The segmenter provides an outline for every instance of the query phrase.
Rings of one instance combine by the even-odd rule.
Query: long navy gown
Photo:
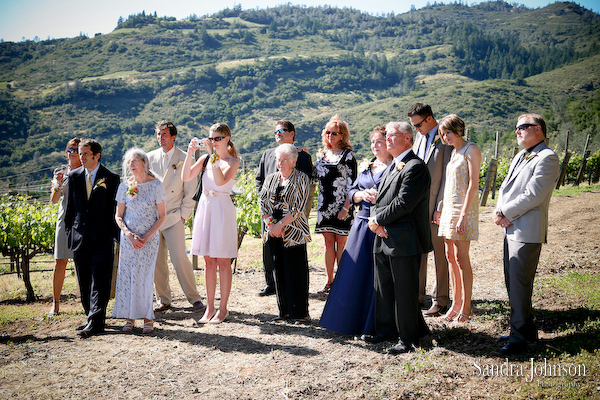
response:
[[[371,204],[363,201],[355,218],[352,226],[340,261],[339,266],[320,320],[320,325],[327,329],[338,333],[351,335],[370,334],[374,333],[374,266],[373,251],[374,233],[368,229],[368,220]],[[377,186],[384,170],[372,176],[370,169],[360,172],[348,195],[353,196],[355,192]]]

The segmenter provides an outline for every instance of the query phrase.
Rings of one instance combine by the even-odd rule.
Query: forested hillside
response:
[[[513,129],[518,114],[527,111],[542,113],[549,122],[551,145],[564,148],[563,133],[570,128],[574,134],[570,146],[582,149],[587,134],[593,134],[592,148],[600,148],[600,94],[600,16],[573,3],[556,3],[537,10],[498,1],[471,6],[456,4],[431,6],[405,13],[375,16],[349,8],[315,7],[284,5],[275,8],[244,10],[239,6],[206,16],[191,15],[183,21],[144,12],[119,19],[114,32],[93,37],[0,43],[0,181],[39,183],[49,179],[53,168],[61,163],[65,142],[73,136],[97,138],[104,146],[103,161],[117,171],[124,150],[134,145],[148,150],[155,147],[154,124],[161,119],[173,120],[181,131],[177,142],[182,148],[193,135],[206,135],[208,127],[218,120],[229,124],[247,167],[254,167],[262,150],[273,145],[273,121],[283,118],[292,120],[298,128],[298,142],[315,152],[320,145],[320,131],[331,115],[339,113],[350,123],[353,144],[360,158],[368,153],[367,133],[376,125],[393,120],[406,120],[406,111],[416,100],[431,103],[438,117],[454,112],[466,120],[472,138],[488,151],[497,131],[503,132],[502,142],[506,149],[514,144]]]

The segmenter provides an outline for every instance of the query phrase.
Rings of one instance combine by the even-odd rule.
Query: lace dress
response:
[[[456,232],[455,227],[464,203],[469,183],[469,176],[468,163],[465,157],[465,153],[468,147],[475,144],[468,141],[459,152],[453,151],[451,158],[446,168],[446,180],[444,194],[443,206],[438,233],[438,235],[452,240],[478,240],[478,211],[479,207],[478,194],[476,195],[471,208],[468,212],[466,218],[466,228],[464,233],[460,234]]]
[[[112,312],[112,317],[136,319],[143,318],[154,319],[153,306],[153,293],[154,271],[158,252],[159,238],[156,233],[150,238],[142,249],[136,250],[129,240],[121,230],[119,260],[115,297],[115,301]],[[135,198],[126,194],[127,188],[127,182],[120,183],[115,201],[125,204],[124,221],[128,228],[137,235],[142,235],[152,227],[158,218],[157,205],[166,200],[166,194],[162,182],[157,179],[137,185],[138,192]]]

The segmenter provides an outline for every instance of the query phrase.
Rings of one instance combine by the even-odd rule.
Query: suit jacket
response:
[[[161,231],[170,228],[182,219],[186,220],[189,218],[194,208],[195,204],[193,197],[197,184],[197,177],[187,182],[183,182],[181,178],[181,171],[186,155],[184,151],[175,146],[173,155],[168,167],[164,174],[160,174],[161,168],[163,150],[159,148],[148,153],[148,157],[150,161],[150,168],[153,172],[163,183],[166,194],[166,217],[165,221],[160,228]]]
[[[67,206],[65,217],[65,223],[68,245],[71,250],[75,251],[80,248],[84,239],[90,243],[106,243],[119,238],[119,229],[115,221],[116,207],[116,194],[120,181],[120,177],[102,165],[100,165],[93,186],[92,192],[88,200],[87,196],[84,166],[80,167],[70,172],[69,177],[69,186]]]
[[[262,187],[267,177],[272,174],[278,172],[276,160],[275,148],[271,148],[266,150],[261,157],[258,168],[255,180],[258,195],[260,195]],[[309,178],[312,177],[313,166],[310,154],[303,152],[299,152],[295,168],[305,173]]]
[[[385,227],[388,233],[388,238],[375,237],[373,253],[383,252],[387,256],[407,256],[426,253],[433,249],[431,238],[429,211],[429,196],[431,180],[428,170],[424,162],[411,150],[402,160],[406,165],[399,171],[393,162],[385,172],[378,187],[378,194],[376,203],[371,208],[371,216],[375,216],[377,223]]]
[[[557,155],[543,142],[534,147],[530,155],[526,157],[526,149],[522,150],[513,160],[508,173],[500,188],[497,207],[513,224],[505,229],[507,237],[514,241],[525,243],[545,243],[547,239],[549,202],[559,174],[559,160]]]
[[[439,125],[438,125],[429,133],[435,135],[434,139],[425,156],[424,160],[427,166],[431,179],[429,206],[430,219],[432,218],[434,211],[442,211],[445,183],[446,167],[450,159],[453,148],[442,143],[440,136],[437,130]],[[413,152],[417,153],[425,138],[425,136],[419,133],[413,145]]]

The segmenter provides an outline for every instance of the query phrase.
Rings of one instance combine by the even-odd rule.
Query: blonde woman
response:
[[[195,255],[204,256],[205,264],[205,283],[207,295],[206,311],[198,323],[206,323],[217,324],[223,322],[229,315],[227,305],[232,283],[231,258],[237,257],[237,233],[236,210],[230,196],[234,183],[239,164],[237,152],[231,139],[231,131],[226,123],[216,123],[209,129],[209,137],[201,139],[193,138],[190,142],[182,171],[182,181],[188,181],[199,175],[202,170],[205,161],[208,156],[209,161],[206,166],[206,171],[202,176],[202,192],[194,218],[191,253]],[[220,276],[220,299],[219,310],[215,309],[214,304],[217,280],[217,268]],[[202,156],[192,165],[193,154],[198,149],[205,149],[209,153]]]
[[[352,223],[351,202],[348,193],[357,175],[357,163],[352,151],[352,147],[349,142],[350,136],[348,124],[340,119],[339,115],[335,115],[328,122],[322,132],[323,151],[319,151],[312,178],[319,182],[318,209],[317,221],[315,232],[323,234],[325,245],[326,282],[318,293],[328,293],[334,279],[334,270],[335,262],[339,263]]]
[[[471,304],[473,277],[469,254],[470,240],[478,240],[478,190],[481,155],[480,151],[474,143],[466,141],[464,137],[465,124],[457,115],[451,114],[441,120],[438,128],[444,143],[454,147],[450,160],[446,168],[446,179],[443,206],[439,222],[438,235],[445,238],[446,255],[450,266],[450,272],[452,292],[452,306],[443,317],[447,321],[453,321],[454,325],[467,322],[472,315]]]

